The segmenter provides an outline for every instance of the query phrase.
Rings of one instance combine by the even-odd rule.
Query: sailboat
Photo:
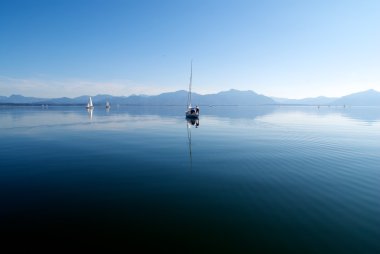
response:
[[[106,109],[110,109],[111,106],[110,105],[109,101],[107,99],[106,104]]]
[[[86,107],[88,109],[93,109],[94,108],[91,97],[89,97],[89,100]]]
[[[198,118],[199,116],[199,108],[198,106],[194,107],[192,107],[191,102],[191,97],[192,79],[192,60],[191,62],[191,71],[189,87],[188,96],[187,110],[185,114],[186,114],[186,118]]]

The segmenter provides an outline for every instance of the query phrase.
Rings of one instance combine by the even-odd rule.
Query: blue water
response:
[[[163,251],[183,253],[380,253],[380,108],[372,107],[234,107],[202,107],[199,123],[185,121],[183,107],[139,107],[113,106],[109,112],[97,106],[91,114],[81,107],[0,107],[0,231],[10,240],[18,239],[20,243],[27,241],[36,247],[47,241],[60,242],[62,246],[74,242],[86,243],[93,248],[101,244],[111,250],[121,250],[125,252],[138,248],[138,253]],[[22,249],[26,245],[14,245]]]

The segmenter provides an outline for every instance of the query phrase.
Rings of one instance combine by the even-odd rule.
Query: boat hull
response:
[[[186,118],[193,118],[194,119],[199,118],[199,114],[195,113],[186,112],[186,114],[185,112]]]

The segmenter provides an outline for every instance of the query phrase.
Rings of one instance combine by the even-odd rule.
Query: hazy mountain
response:
[[[149,97],[136,96],[140,99],[132,101],[129,97],[128,100],[128,104],[136,104],[135,101],[139,101],[140,103],[138,104],[147,105],[186,105],[187,103],[187,98],[188,94],[185,90],[180,90],[180,91],[164,93],[154,96],[147,96]],[[193,93],[193,99],[197,97],[198,95],[199,94]]]
[[[278,103],[281,104],[304,105],[339,105],[362,106],[380,106],[380,92],[372,90],[356,93],[339,98],[321,97],[300,99],[271,98],[263,95],[260,95],[252,91],[242,91],[231,89],[232,90],[220,92],[215,94],[202,95],[195,93],[192,94],[192,105],[270,105]],[[127,97],[123,96],[100,95],[92,96],[93,103],[96,105],[104,105],[108,99],[111,104],[142,105],[187,105],[188,92],[184,90],[179,91],[164,93],[155,96],[139,95],[132,95]],[[68,104],[75,105],[83,105],[87,103],[89,97],[88,95],[72,98],[63,97],[50,99],[42,98],[26,97],[19,95],[12,95],[8,97],[0,96],[0,103],[29,104],[35,104],[64,105]]]
[[[276,103],[283,104],[302,105],[327,105],[331,104],[339,98],[335,98],[320,96],[318,97],[311,98],[297,99],[292,99],[280,98],[272,97],[272,98]]]
[[[266,96],[258,94],[252,91],[242,91],[231,89],[232,90],[220,92],[216,94],[212,94],[201,96],[199,99],[199,104],[225,105],[258,105],[275,104],[274,100]],[[193,102],[197,102],[197,97]]]
[[[76,103],[76,99],[75,98],[61,97],[62,98],[46,99],[43,100],[37,102],[40,104],[74,104]],[[87,98],[88,100],[88,97]]]
[[[380,106],[380,92],[379,92],[372,89],[362,92],[360,92],[348,95],[334,101],[333,104],[336,105],[340,105],[361,106]]]
[[[29,97],[25,97],[21,95],[12,95],[8,97],[4,96],[0,96],[0,103],[35,103],[42,100],[45,100],[41,98]]]
[[[196,93],[192,93],[192,104],[195,105],[255,105],[272,104],[276,104],[271,98],[261,95],[259,95],[251,91],[247,91],[229,90],[230,91],[221,92],[216,94],[212,94],[202,95]],[[131,96],[125,99],[125,104],[155,105],[186,105],[187,103],[188,94],[187,91],[181,90],[180,91],[165,93],[155,96],[144,96],[146,97],[138,96]]]
[[[270,98],[263,95],[260,95],[252,91],[246,91],[230,90],[215,94],[201,95],[196,93],[192,93],[192,105],[254,105],[275,104],[275,102]],[[104,104],[108,99],[111,104],[144,105],[187,105],[188,92],[180,89],[180,91],[164,93],[155,96],[137,95],[132,95],[128,97],[121,96],[101,95],[92,96],[93,103],[96,105]],[[0,97],[0,103],[22,103],[59,105],[66,104],[86,104],[89,96],[82,96],[74,98],[68,98],[66,97],[50,99],[32,98],[13,95],[9,97]]]

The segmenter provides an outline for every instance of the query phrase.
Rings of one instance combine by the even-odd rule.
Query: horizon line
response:
[[[181,92],[188,92],[187,90],[181,89],[180,90],[170,91],[165,91],[158,94],[146,95],[148,94],[138,94],[122,95],[118,95],[106,94],[100,93],[95,95],[91,95],[85,94],[73,97],[64,96],[60,97],[43,97],[27,96],[20,94],[12,94],[8,96],[4,95],[0,95],[0,97],[6,97],[10,98],[12,96],[18,96],[34,98],[43,99],[53,99],[64,98],[73,99],[86,96],[89,97],[103,96],[122,97],[141,96],[145,96],[149,97],[154,96],[158,96],[163,94]],[[192,92],[193,94],[197,94],[202,96],[209,95],[213,95],[218,94],[224,92],[234,91],[245,92],[252,92],[259,95],[265,96],[271,98],[280,99],[297,100],[310,99],[322,97],[335,99],[333,98],[339,98],[347,96],[352,94],[371,91],[380,92],[372,88],[344,95],[337,97],[331,97],[323,95],[320,95],[312,97],[293,98],[270,96],[263,94],[258,93],[253,90],[241,90],[232,88],[228,90],[223,90],[218,92],[212,93],[207,93],[201,94],[203,93]]]

